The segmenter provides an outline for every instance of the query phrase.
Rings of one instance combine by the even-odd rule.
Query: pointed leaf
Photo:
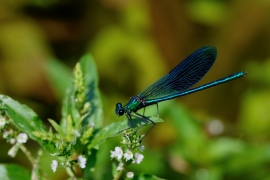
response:
[[[80,122],[79,120],[80,116],[79,110],[81,113],[82,108],[83,108],[78,100],[83,100],[83,105],[88,105],[85,110],[86,110],[88,115],[84,119],[84,123],[87,124],[93,125],[97,128],[100,128],[102,124],[103,113],[102,110],[102,104],[100,99],[100,95],[98,89],[98,81],[96,67],[94,61],[90,55],[84,55],[80,60],[78,65],[76,65],[75,72],[75,78],[73,78],[73,82],[71,84],[67,89],[65,98],[63,102],[62,110],[62,114],[63,118],[62,119],[61,124],[63,128],[67,125],[66,120],[68,115],[72,115],[72,120],[76,123]],[[75,98],[79,94],[79,99]],[[74,82],[75,80],[79,85]],[[81,95],[80,93],[85,93]],[[83,87],[76,87],[81,86]],[[76,89],[81,88],[83,89]],[[82,92],[80,91],[85,90]]]
[[[123,120],[125,121],[117,122],[113,123],[103,128],[96,134],[91,143],[88,147],[88,149],[95,148],[97,148],[109,138],[121,135],[121,133],[120,132],[126,129],[130,128],[130,126],[128,124],[128,120]],[[142,127],[144,124],[145,126],[145,120],[139,119],[133,119],[133,127],[131,128],[135,128]],[[153,117],[149,119],[151,119],[154,123],[163,122],[163,120],[159,118]],[[149,122],[147,125],[151,125]]]
[[[48,119],[48,120],[53,127],[56,131],[57,133],[62,134],[63,134],[62,130],[60,125],[55,122],[54,120]]]
[[[0,94],[1,109],[5,110],[5,111],[12,120],[13,121],[15,126],[20,130],[28,134],[28,136],[32,139],[36,141],[44,148],[51,152],[53,152],[53,146],[44,142],[40,139],[33,135],[33,132],[47,132],[47,131],[44,125],[41,120],[34,111],[27,106],[23,105],[7,96],[1,95]]]
[[[99,152],[95,149],[93,149],[90,151],[90,155],[88,155],[87,160],[86,168],[84,170],[84,179],[93,179],[93,172],[88,170],[91,169],[95,169],[97,158],[97,152]]]
[[[98,88],[98,79],[97,70],[93,59],[91,55],[87,54],[81,58],[80,62],[83,74],[84,80],[84,82],[86,86],[86,102],[90,102],[90,109],[89,116],[85,119],[85,123],[90,124],[94,124],[96,128],[100,128],[102,125],[103,114],[102,107],[102,103],[100,98],[100,94]]]
[[[27,180],[31,179],[31,175],[30,171],[18,165],[12,164],[0,164],[0,179],[3,180],[14,180],[18,179],[23,180]]]

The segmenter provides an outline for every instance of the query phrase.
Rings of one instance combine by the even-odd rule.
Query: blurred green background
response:
[[[169,179],[196,179],[200,180],[213,179],[270,179],[270,116],[269,111],[270,103],[270,1],[262,0],[253,1],[237,0],[232,1],[218,0],[172,0],[166,1],[144,0],[79,0],[42,0],[1,0],[0,5],[0,93],[8,95],[34,109],[46,123],[48,118],[59,120],[62,95],[54,93],[59,84],[53,84],[48,75],[48,64],[53,60],[57,60],[71,69],[83,54],[91,52],[96,62],[99,74],[99,85],[102,96],[104,111],[104,125],[124,119],[116,116],[114,112],[116,102],[125,103],[151,83],[168,72],[186,57],[201,46],[208,45],[216,45],[218,52],[217,61],[207,75],[200,81],[199,85],[218,79],[243,69],[249,73],[246,77],[197,93],[159,104],[160,116],[166,121],[157,125],[144,141],[146,148],[143,164],[129,168],[137,173],[142,172]],[[95,174],[96,179],[111,179],[111,169],[110,152],[119,142],[120,138],[113,138],[103,145],[98,153],[98,162]],[[6,153],[10,147],[1,139],[0,163],[18,163],[31,169],[30,165],[20,153],[16,159],[9,158]],[[51,179],[65,179],[65,173],[60,171],[52,175],[49,160],[43,165]],[[146,108],[146,114],[157,115],[156,108]],[[37,148],[37,144],[28,142],[33,151]],[[65,77],[63,83],[69,78]]]

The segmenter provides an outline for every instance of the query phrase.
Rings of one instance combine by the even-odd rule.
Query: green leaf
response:
[[[181,143],[188,145],[192,144],[190,142],[196,143],[199,144],[204,142],[205,141],[205,137],[203,132],[198,121],[189,113],[187,109],[183,106],[173,101],[168,101],[163,103],[168,105],[161,111],[165,111],[167,115],[171,118],[171,121],[176,129],[177,129],[177,135],[181,138],[183,142]],[[175,108],[170,108],[173,107]]]
[[[87,161],[86,168],[84,170],[84,179],[93,179],[93,171],[91,170],[95,169],[97,158],[97,150],[95,149],[90,149],[92,150],[88,152],[90,152],[90,155],[87,156]]]
[[[67,118],[71,118],[73,122],[74,121],[79,121],[80,117],[79,111],[77,110],[74,97],[75,92],[74,87],[75,86],[70,86],[67,90],[66,96],[63,101],[62,108],[62,118],[61,123],[62,131],[66,133],[69,133],[68,130],[70,127],[69,119]]]
[[[225,137],[220,137],[222,138],[218,138],[211,141],[211,144],[207,145],[208,149],[208,151],[204,153],[210,154],[209,155],[208,159],[214,159],[212,160],[220,159],[224,158],[225,159],[233,154],[240,154],[244,152],[246,147],[245,146],[244,142],[238,139],[236,139]]]
[[[167,179],[160,178],[154,175],[146,174],[142,173],[138,176],[135,175],[133,179],[134,180],[165,180]],[[128,180],[128,178],[124,179],[127,180]]]
[[[57,133],[64,135],[63,134],[63,133],[60,125],[55,122],[54,120],[48,119],[48,120],[52,126],[53,126]]]
[[[94,125],[96,129],[102,126],[103,113],[102,108],[102,104],[100,99],[100,95],[98,89],[98,78],[95,63],[90,55],[85,55],[80,59],[79,64],[75,69],[75,77],[73,81],[67,89],[65,98],[63,102],[62,111],[62,115],[63,117],[61,123],[63,130],[65,129],[67,124],[66,120],[68,115],[71,115],[72,119],[75,123],[80,123],[80,119],[81,115],[80,113],[83,109],[87,110],[87,115],[84,119],[84,123],[87,124]],[[83,103],[84,107],[80,107],[80,100],[84,101]],[[78,99],[74,98],[78,95]],[[74,80],[75,81],[79,84],[75,84]],[[79,107],[80,109],[76,109]],[[82,77],[79,76],[82,75]]]
[[[98,78],[96,66],[93,59],[91,55],[87,54],[81,58],[80,62],[83,74],[84,80],[84,82],[86,86],[86,102],[90,102],[90,109],[89,116],[87,116],[84,122],[87,124],[94,124],[95,128],[99,128],[102,126],[103,114],[102,107],[102,103],[100,98],[100,94],[98,88]]]
[[[128,120],[123,120],[125,121],[117,122],[113,123],[101,129],[95,136],[90,144],[89,143],[88,149],[94,148],[98,149],[99,146],[103,143],[109,138],[121,135],[121,133],[118,133],[126,129],[129,129],[130,127],[128,124]],[[132,119],[133,125],[132,129],[133,128],[137,128],[142,126],[145,125],[145,120],[137,118],[138,119]],[[159,118],[153,117],[152,117],[149,119],[156,123],[163,122],[163,120]],[[151,123],[146,124],[149,125],[151,125]]]
[[[66,91],[65,96],[63,100],[62,107],[62,118],[60,123],[62,128],[62,131],[65,133],[69,133],[67,132],[70,127],[69,128],[70,123],[68,122],[68,118],[70,118],[74,121],[78,120],[80,117],[80,115],[78,110],[76,107],[75,96],[76,88],[74,84],[74,77],[73,79],[68,87]],[[72,117],[69,117],[70,116]]]
[[[113,177],[115,177],[117,173],[117,166],[115,162],[113,162],[112,165],[112,173]]]
[[[3,180],[27,180],[31,179],[31,175],[30,171],[18,165],[12,164],[0,164],[0,179]]]
[[[55,95],[57,95],[58,99],[62,99],[69,84],[72,76],[72,72],[66,65],[62,63],[58,60],[53,58],[51,58],[46,65],[45,68],[47,74],[47,78],[50,83]]]
[[[49,144],[46,143],[34,135],[33,132],[47,132],[47,131],[44,125],[41,120],[34,111],[27,106],[23,105],[7,96],[3,95],[0,95],[1,109],[5,110],[5,111],[12,120],[17,128],[23,132],[27,133],[30,138],[36,141],[44,148],[51,152],[53,152],[53,146]]]

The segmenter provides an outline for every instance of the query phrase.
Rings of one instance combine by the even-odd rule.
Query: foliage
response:
[[[100,176],[96,174],[94,169],[99,173],[105,170],[99,168],[100,159],[99,155],[106,146],[102,146],[110,138],[122,135],[122,140],[115,149],[110,151],[112,163],[111,174],[116,180],[126,175],[135,179],[161,179],[156,176],[149,174],[155,174],[162,177],[164,174],[165,166],[161,163],[163,159],[171,164],[171,169],[173,173],[164,177],[172,179],[176,177],[185,177],[184,173],[176,175],[174,171],[185,172],[187,167],[191,179],[222,179],[227,176],[230,179],[236,179],[240,176],[249,179],[260,179],[264,177],[268,177],[267,168],[263,165],[270,162],[269,151],[270,147],[267,143],[261,147],[243,140],[222,136],[208,137],[203,130],[202,126],[190,114],[186,109],[173,101],[164,102],[165,106],[161,108],[161,114],[167,114],[167,117],[171,119],[169,129],[161,133],[169,135],[172,130],[173,139],[178,139],[181,143],[172,144],[164,151],[170,154],[168,158],[163,157],[162,150],[151,156],[151,152],[146,151],[141,155],[145,148],[141,143],[144,135],[140,135],[138,130],[145,125],[144,120],[139,118],[133,118],[134,124],[131,129],[126,120],[119,122],[115,122],[103,127],[103,115],[102,104],[98,88],[98,80],[96,68],[91,55],[84,55],[76,66],[74,71],[74,75],[64,97],[62,108],[62,116],[60,124],[50,118],[51,128],[47,129],[36,113],[28,107],[4,95],[0,95],[1,105],[1,126],[4,137],[12,146],[8,153],[11,157],[15,157],[20,149],[26,156],[32,165],[32,173],[18,165],[2,164],[1,169],[7,173],[3,174],[3,178],[12,178],[19,168],[22,173],[22,178],[37,177],[40,179],[44,179],[48,178],[43,171],[43,166],[39,163],[42,156],[48,152],[54,159],[51,165],[52,171],[57,172],[59,166],[65,169],[70,178],[77,179],[83,178],[88,179],[94,179],[98,177],[103,179],[109,175]],[[41,148],[36,156],[27,149],[26,138],[21,134],[26,133],[32,140],[38,142]],[[60,80],[57,74],[50,69],[52,81],[56,82]],[[219,121],[213,120],[209,125],[212,123],[216,126],[222,125]],[[150,117],[153,122],[162,122],[162,119]],[[154,132],[157,141],[163,138]],[[249,173],[248,178],[245,174],[251,170],[259,173]],[[156,109],[149,108],[146,112],[156,111]],[[214,131],[212,132],[210,128],[208,133],[219,133]],[[109,151],[104,156],[109,157]],[[60,92],[64,88],[57,88]],[[146,170],[146,173],[138,173]]]
[[[129,127],[126,121],[118,122],[119,118],[114,113],[115,103],[128,100],[130,96],[135,95],[152,82],[166,73],[187,55],[199,47],[206,45],[215,45],[218,50],[218,57],[211,71],[201,81],[205,83],[239,70],[245,70],[249,73],[245,78],[195,94],[159,104],[160,117],[167,119],[162,123],[156,125],[143,141],[145,148],[143,153],[135,149],[131,153],[142,153],[145,159],[139,164],[125,164],[121,179],[128,172],[134,172],[134,179],[152,178],[156,176],[171,179],[251,179],[269,179],[269,144],[270,116],[268,112],[270,99],[269,90],[270,78],[269,49],[270,43],[268,14],[270,1],[224,1],[220,0],[208,1],[156,1],[152,0],[110,1],[67,1],[51,0],[43,1],[29,0],[23,1],[1,1],[0,52],[0,87],[2,104],[0,126],[4,124],[3,137],[1,145],[1,173],[1,180],[17,171],[21,179],[38,176],[47,179],[65,179],[73,174],[79,177],[90,177],[95,180],[111,179],[118,174],[117,168],[120,162],[114,158],[110,158],[110,152],[115,151],[115,147],[120,147],[124,154],[128,148],[141,146],[137,144],[125,144],[128,139],[138,140],[141,136],[130,136],[134,131],[119,131]],[[76,72],[77,77],[92,78],[93,83],[81,87],[79,78],[75,85],[75,77],[70,81],[73,72],[64,65],[73,66],[80,56],[89,51],[95,58],[99,73],[94,75],[95,67],[90,60]],[[145,114],[156,117],[157,111],[155,107],[148,107]],[[54,173],[49,165],[56,159],[58,167]],[[73,92],[86,92],[89,87],[91,96]],[[26,143],[25,135],[21,132],[27,132],[31,140]],[[59,110],[61,100],[63,102],[61,114]],[[99,78],[100,92],[96,89]],[[78,98],[78,102],[74,103],[72,97]],[[81,169],[86,159],[87,167]],[[90,102],[83,103],[82,99],[86,99]],[[137,118],[136,122],[140,125],[141,121]],[[91,58],[86,54],[85,59]]]
[[[123,134],[125,139],[132,139],[125,145],[130,149],[135,149],[141,146],[140,143],[143,135],[138,136],[136,131],[146,124],[142,119],[135,119],[134,125],[131,129],[128,125],[127,121],[113,123],[107,126],[102,128],[103,112],[99,92],[97,88],[98,82],[96,68],[91,56],[85,54],[75,68],[71,84],[66,91],[66,95],[63,102],[62,111],[62,118],[60,124],[55,121],[50,119],[49,121],[54,129],[55,133],[51,130],[47,130],[41,120],[35,112],[25,105],[23,105],[7,96],[3,95],[0,96],[2,119],[2,132],[11,132],[5,137],[10,143],[12,138],[17,138],[17,142],[11,149],[9,154],[14,158],[19,148],[24,152],[32,163],[33,168],[32,177],[37,177],[37,179],[43,179],[42,172],[38,164],[39,155],[35,159],[23,144],[27,141],[27,137],[23,142],[19,142],[20,132],[24,132],[33,140],[39,143],[42,149],[48,151],[53,156],[57,157],[58,160],[54,160],[51,165],[54,172],[57,170],[58,163],[62,167],[66,168],[68,175],[74,179],[81,177],[89,179],[93,176],[88,170],[95,167],[96,152],[105,141],[109,138]],[[2,175],[11,178],[17,173],[14,169],[19,169],[23,167],[7,165],[2,164],[2,169],[4,169],[9,173]],[[159,118],[150,118],[155,122],[160,122]],[[82,168],[82,172],[78,173],[78,166]],[[51,78],[56,77],[53,71],[48,72],[53,72]],[[119,174],[114,178],[119,179],[121,174]]]

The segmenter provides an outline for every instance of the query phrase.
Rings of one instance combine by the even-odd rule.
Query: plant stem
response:
[[[32,165],[34,166],[35,164],[35,160],[31,154],[23,144],[18,145],[20,146],[20,148],[29,160]]]
[[[123,170],[119,171],[116,175],[113,180],[118,180],[121,176],[123,172]]]
[[[35,160],[34,160],[35,162],[33,166],[32,171],[31,180],[41,179],[40,169],[38,163],[40,159],[40,157],[41,157],[43,153],[42,149],[41,148],[38,152],[38,154]]]
[[[67,167],[66,170],[67,174],[72,178],[75,180],[77,179],[76,173],[75,172],[73,168],[71,167]]]

